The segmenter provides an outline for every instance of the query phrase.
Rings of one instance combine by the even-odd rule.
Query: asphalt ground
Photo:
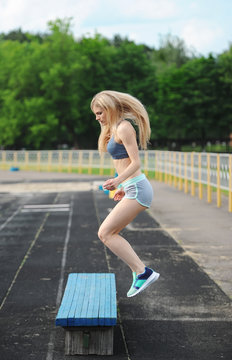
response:
[[[72,272],[114,272],[116,276],[118,311],[118,321],[114,334],[114,355],[110,358],[131,360],[144,359],[172,360],[193,359],[232,359],[232,325],[231,300],[226,294],[159,223],[152,213],[147,211],[139,215],[128,228],[121,231],[147,265],[153,267],[162,274],[156,283],[134,298],[127,298],[126,294],[132,281],[130,270],[118,258],[109,252],[97,238],[98,227],[115,203],[93,184],[101,178],[86,177],[50,175],[42,180],[38,178],[32,178],[26,182],[33,185],[42,181],[54,186],[50,192],[41,191],[4,192],[0,194],[0,335],[0,360],[34,359],[55,360],[74,358],[95,359],[105,359],[105,356],[75,356],[69,357],[64,355],[64,330],[54,325],[56,315],[68,274]],[[73,183],[75,191],[57,186],[68,181]],[[17,181],[2,180],[5,184],[16,185]],[[40,205],[50,205],[47,208]]]

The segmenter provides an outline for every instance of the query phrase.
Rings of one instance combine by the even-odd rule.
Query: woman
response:
[[[139,100],[128,94],[114,91],[103,91],[95,95],[91,103],[91,108],[101,126],[101,133],[98,142],[98,148],[101,153],[108,151],[112,156],[115,168],[118,176],[107,180],[103,185],[103,189],[113,190],[117,189],[114,196],[114,201],[120,201],[113,209],[100,226],[98,234],[100,239],[111,251],[125,262],[131,268],[133,275],[133,281],[130,289],[127,294],[128,297],[135,296],[159,278],[159,274],[145,265],[138,256],[127,241],[118,233],[127,225],[141,212],[148,208],[151,204],[153,193],[151,185],[144,175],[141,171],[138,147],[136,137],[136,133],[130,121],[138,126],[139,134],[139,144],[141,148],[146,149],[150,134],[150,125],[148,115],[144,107]]]

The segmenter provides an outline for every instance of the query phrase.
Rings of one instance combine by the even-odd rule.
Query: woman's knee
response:
[[[110,238],[111,234],[106,228],[102,227],[100,227],[98,231],[98,236],[101,241],[105,244],[109,238]]]

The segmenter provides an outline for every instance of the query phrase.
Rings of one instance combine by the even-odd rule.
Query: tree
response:
[[[44,34],[42,35],[38,33],[36,34],[31,34],[27,32],[23,32],[20,27],[19,29],[13,30],[11,31],[7,34],[1,33],[0,36],[0,40],[8,40],[17,41],[21,43],[26,42],[30,42],[34,40],[36,40],[41,43],[42,43],[45,38],[46,38],[47,34]]]
[[[219,77],[221,85],[221,93],[220,91],[221,100],[220,104],[222,116],[220,118],[219,124],[221,129],[220,133],[227,134],[228,137],[232,132],[232,104],[231,100],[232,96],[232,45],[230,45],[229,49],[225,52],[219,55],[218,59]]]
[[[159,126],[159,133],[163,136],[170,137],[178,139],[200,139],[204,144],[207,139],[227,136],[229,129],[229,123],[225,117],[225,112],[223,109],[223,104],[228,103],[229,99],[224,97],[224,86],[220,78],[217,60],[211,55],[207,58],[200,58],[191,60],[178,69],[173,67],[158,77],[158,91],[157,110],[158,114],[157,125],[163,124]]]
[[[159,49],[155,50],[143,45],[138,45],[116,34],[112,41],[96,33],[93,37],[84,36],[77,40],[72,36],[72,19],[58,19],[48,24],[48,32],[39,38],[31,34],[24,34],[19,30],[0,37],[0,146],[18,149],[26,147],[32,149],[43,149],[56,148],[62,144],[78,148],[96,148],[100,129],[90,109],[90,101],[97,92],[106,89],[110,89],[129,93],[141,100],[149,114],[152,131],[152,143],[161,138],[174,139],[205,140],[214,137],[227,137],[231,131],[231,122],[232,107],[231,103],[232,87],[232,47],[219,56],[197,57],[187,49],[183,41],[170,35],[162,38]]]
[[[174,65],[179,68],[191,59],[195,57],[195,51],[188,49],[186,45],[183,40],[177,37],[170,34],[160,37],[160,42],[158,50],[153,50],[152,60],[157,68],[158,72],[165,72],[167,68],[171,67]]]

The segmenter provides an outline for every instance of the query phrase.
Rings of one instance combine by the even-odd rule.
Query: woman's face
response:
[[[107,122],[106,118],[106,114],[105,110],[98,106],[94,106],[93,109],[94,114],[96,115],[96,119],[100,124],[104,126]]]

